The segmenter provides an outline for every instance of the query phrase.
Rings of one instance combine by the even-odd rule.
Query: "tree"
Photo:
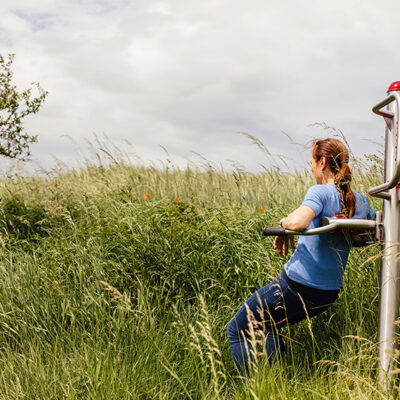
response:
[[[25,132],[23,124],[25,118],[31,114],[36,114],[43,104],[47,96],[48,92],[43,90],[38,82],[33,82],[29,89],[19,92],[16,87],[12,82],[13,74],[11,67],[16,54],[10,54],[6,57],[0,54],[0,154],[7,157],[25,160],[29,157],[30,153],[29,145],[37,141],[37,136]],[[36,89],[37,95],[35,96],[31,90]]]

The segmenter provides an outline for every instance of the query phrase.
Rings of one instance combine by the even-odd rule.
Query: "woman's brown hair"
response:
[[[327,164],[334,175],[334,182],[341,195],[341,200],[342,206],[341,213],[347,217],[351,218],[355,212],[355,205],[356,201],[355,196],[351,188],[351,184],[352,176],[350,168],[348,164],[349,160],[349,153],[344,143],[337,139],[330,138],[322,140],[315,140],[313,143],[312,155],[317,162],[322,158],[325,158]]]

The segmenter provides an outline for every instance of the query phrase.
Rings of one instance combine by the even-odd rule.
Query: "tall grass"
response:
[[[285,330],[287,353],[271,367],[261,352],[256,372],[248,379],[238,378],[232,361],[225,332],[227,323],[250,293],[276,278],[287,258],[279,258],[272,250],[271,240],[260,236],[262,226],[273,225],[300,203],[306,190],[314,181],[304,172],[285,174],[276,169],[257,174],[239,170],[224,172],[207,165],[179,170],[166,165],[164,169],[133,167],[114,158],[111,163],[101,162],[76,170],[63,171],[47,177],[15,177],[1,180],[0,295],[0,399],[364,399],[396,398],[399,394],[398,381],[390,395],[381,392],[376,383],[378,278],[379,264],[377,247],[352,250],[345,277],[345,289],[329,312]],[[362,191],[381,181],[379,159],[358,160],[355,184]],[[375,207],[380,208],[379,201],[373,200]]]

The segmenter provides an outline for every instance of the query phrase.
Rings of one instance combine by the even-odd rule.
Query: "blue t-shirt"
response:
[[[326,290],[337,290],[342,288],[342,281],[351,245],[349,238],[342,234],[333,232],[325,234],[305,236],[299,236],[298,244],[294,253],[288,262],[284,266],[287,276],[291,279],[302,284],[315,288]],[[318,184],[309,188],[302,205],[310,207],[314,212],[316,216],[309,225],[308,229],[315,228],[320,226],[320,221],[322,217],[331,217],[341,212],[341,203],[340,194],[334,184],[323,185]],[[353,191],[356,198],[356,209],[353,218],[370,219],[375,219],[375,210],[370,206],[366,196],[356,191]]]

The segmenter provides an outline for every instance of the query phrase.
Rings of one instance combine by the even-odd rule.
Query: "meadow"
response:
[[[288,257],[279,257],[272,247],[272,239],[261,236],[263,226],[273,225],[299,205],[308,187],[314,182],[306,170],[286,174],[276,169],[267,169],[261,173],[250,173],[239,168],[226,172],[207,163],[178,170],[166,162],[163,168],[133,166],[112,157],[103,162],[101,157],[95,162],[42,176],[13,176],[0,180],[0,239],[0,399],[166,399],[363,399],[396,399],[399,395],[398,380],[391,394],[383,393],[376,382],[379,245],[352,250],[345,276],[344,289],[330,311],[284,330],[287,352],[277,363],[269,365],[261,351],[255,373],[248,379],[239,378],[232,362],[226,332],[226,325],[246,298],[258,288],[273,280],[279,273]],[[376,155],[353,161],[354,188],[365,193],[369,187],[382,182],[381,160]],[[381,208],[380,200],[370,199],[377,209]]]

